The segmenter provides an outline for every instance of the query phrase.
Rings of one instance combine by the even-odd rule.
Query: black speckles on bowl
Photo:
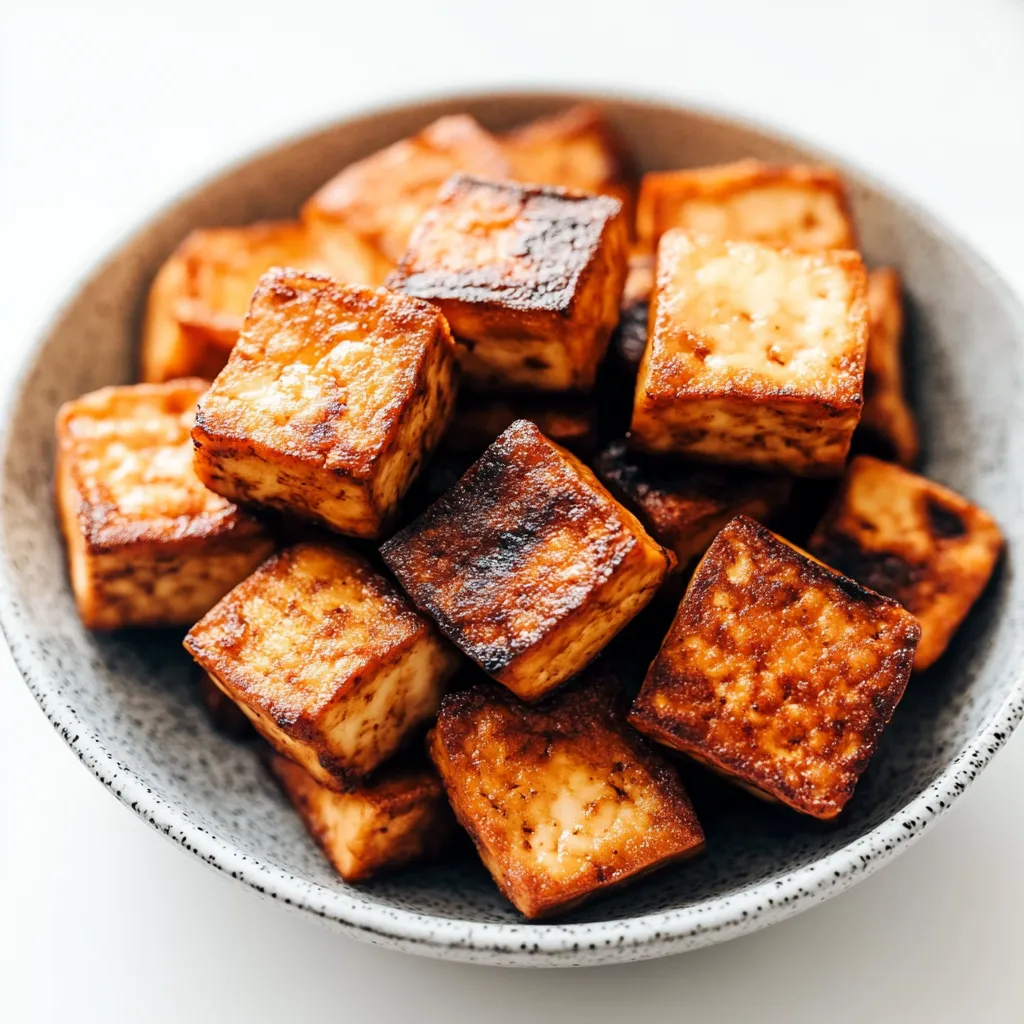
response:
[[[1024,715],[1020,673],[1024,649],[1022,580],[1015,567],[1024,529],[1021,504],[1024,446],[1024,311],[990,268],[922,211],[852,171],[848,174],[867,258],[901,268],[910,300],[911,378],[926,445],[925,472],[987,506],[1008,536],[1008,556],[946,656],[933,670],[913,679],[877,754],[838,826],[824,826],[731,793],[721,800],[699,773],[692,786],[709,837],[706,854],[551,924],[525,924],[499,895],[482,868],[469,861],[407,872],[365,887],[348,887],[334,876],[248,748],[212,732],[202,711],[194,672],[177,635],[92,636],[80,627],[67,586],[59,533],[52,507],[53,417],[61,401],[94,388],[132,378],[139,316],[148,282],[164,257],[191,227],[288,214],[337,168],[445,113],[466,109],[492,127],[503,127],[579,100],[566,94],[458,98],[403,107],[345,123],[270,151],[220,176],[159,215],[112,255],[76,292],[37,347],[7,406],[3,472],[0,619],[17,663],[47,716],[88,767],[128,806],[192,853],[270,897],[303,909],[358,937],[413,952],[498,964],[571,966],[659,956],[714,942],[775,922],[848,887],[905,848],[963,792]],[[821,156],[757,128],[674,107],[609,99],[607,107],[646,169],[693,165],[753,155],[769,159]]]

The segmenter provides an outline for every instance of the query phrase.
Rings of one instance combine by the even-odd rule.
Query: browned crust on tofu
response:
[[[900,275],[893,268],[880,268],[868,272],[867,294],[870,329],[864,388],[864,407],[855,444],[877,453],[892,457],[902,465],[912,466],[919,455],[919,438],[916,420],[905,393],[902,346],[904,326]]]
[[[193,434],[197,474],[212,490],[246,504],[266,506],[310,518],[350,535],[374,537],[385,528],[420,466],[444,433],[454,405],[457,373],[453,342],[445,320],[432,305],[379,289],[339,285],[326,277],[288,269],[264,275],[253,298],[246,325],[227,365],[201,403]]]
[[[839,173],[831,167],[808,165],[772,165],[751,158],[732,163],[692,169],[647,173],[642,177],[637,210],[637,231],[640,244],[654,252],[662,235],[668,230],[680,227],[711,234],[706,216],[697,221],[686,213],[695,203],[705,207],[718,207],[727,215],[730,203],[745,195],[748,200],[775,192],[772,215],[766,216],[764,210],[753,211],[734,208],[720,236],[812,251],[824,249],[858,249],[858,242],[845,187]],[[819,211],[790,209],[778,200],[788,193],[788,197],[817,195],[823,205]],[[831,224],[825,224],[821,215],[826,212]]]
[[[587,396],[555,395],[542,397],[482,395],[468,393],[460,396],[451,423],[442,440],[442,447],[449,451],[479,454],[516,420],[525,419],[534,422],[545,436],[578,454],[590,452],[596,444],[598,429],[596,404]]]
[[[412,237],[411,244],[387,284],[397,291],[430,301],[443,311],[460,346],[460,357],[466,377],[474,386],[490,389],[586,390],[592,385],[615,323],[626,271],[627,239],[621,201],[607,197],[457,175],[444,186]]]
[[[538,705],[524,705],[502,689],[485,683],[446,697],[428,744],[454,810],[503,894],[530,919],[562,913],[608,888],[695,854],[703,847],[704,835],[674,769],[625,725],[622,696],[612,681],[587,679]]]
[[[653,739],[694,756],[802,812],[824,820],[836,816],[849,799],[905,689],[920,633],[916,620],[898,604],[827,568],[742,515],[722,530],[699,564],[669,633],[649,671],[629,718],[632,725]]]
[[[286,758],[274,754],[267,760],[271,770],[312,836],[339,875],[346,881],[354,884],[417,863],[429,861],[441,855],[454,838],[456,825],[438,776],[428,767],[384,768],[379,775],[342,794],[322,786],[302,768]]]
[[[704,552],[720,529],[737,515],[742,514],[763,523],[770,523],[787,505],[794,484],[791,477],[758,473],[735,468],[671,462],[651,459],[631,452],[623,440],[606,445],[594,463],[598,475],[615,497],[636,513],[655,539],[676,555],[678,571],[683,571]]]
[[[444,633],[490,674],[525,699],[535,699],[583,668],[654,594],[672,564],[672,555],[650,539],[637,519],[612,498],[590,470],[566,450],[550,441],[530,421],[518,421],[506,430],[451,490],[381,548],[382,556],[416,604],[435,619]]]
[[[415,224],[435,199],[438,189],[452,174],[461,171],[497,178],[508,178],[512,169],[501,145],[468,114],[441,117],[421,131],[346,167],[316,192],[302,209],[303,220],[312,223],[325,221],[339,223],[389,264],[394,264],[404,252]]]
[[[388,581],[354,553],[326,544],[300,543],[272,557],[238,586],[191,629],[183,644],[221,689],[245,711],[257,729],[278,752],[301,764],[322,784],[341,791],[374,769],[435,714],[446,680],[456,668],[456,657]]]
[[[867,456],[854,458],[834,503],[809,542],[809,549],[822,561],[867,586],[900,602],[919,620],[922,633],[914,664],[916,671],[926,669],[940,657],[990,578],[1005,544],[999,526],[985,510],[947,488],[893,464]]]

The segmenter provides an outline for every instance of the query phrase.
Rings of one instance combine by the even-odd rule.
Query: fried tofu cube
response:
[[[141,378],[147,382],[161,382],[179,377],[196,376],[211,379],[223,368],[238,337],[253,292],[261,276],[275,266],[297,267],[308,271],[329,273],[345,281],[364,284],[370,280],[370,271],[342,258],[342,248],[336,245],[328,254],[299,222],[275,221],[246,226],[197,230],[191,233],[162,267],[152,285],[144,324],[140,361]]]
[[[864,406],[855,445],[863,442],[866,448],[893,458],[902,465],[912,466],[919,454],[919,440],[916,420],[905,395],[902,354],[903,320],[900,276],[893,268],[881,268],[869,272],[867,293],[869,320],[869,340],[864,387]]]
[[[792,478],[725,467],[678,463],[648,459],[631,452],[624,441],[616,441],[605,447],[595,462],[596,471],[611,493],[638,516],[656,540],[676,555],[678,571],[683,571],[702,555],[719,531],[736,516],[742,514],[763,523],[771,522],[787,505],[792,489]]]
[[[659,251],[649,339],[638,375],[630,439],[636,447],[653,452],[674,452],[705,460],[733,463],[809,476],[840,475],[863,404],[863,381],[868,339],[865,269],[858,253],[841,251],[806,255],[745,242],[708,242],[674,230],[663,237]]]
[[[445,684],[457,666],[457,655],[439,638],[429,622],[415,612],[389,582],[355,554],[331,545],[302,543],[278,553],[233,590],[190,630],[184,642],[187,650],[212,679],[247,714],[257,730],[281,754],[301,765],[321,784],[340,791],[377,768],[436,713]]]
[[[720,241],[753,241],[767,245],[809,251],[858,248],[857,238],[843,182],[835,169],[824,166],[766,164],[752,158],[729,164],[675,171],[648,173],[642,178],[637,213],[637,229],[640,242],[654,252],[663,233],[678,227]]]
[[[822,561],[876,591],[897,600],[919,620],[922,633],[914,664],[916,671],[926,669],[940,657],[990,579],[1004,546],[1003,535],[988,512],[947,488],[896,465],[867,456],[857,456],[851,463],[837,498],[809,542],[809,550]]]
[[[273,755],[269,762],[271,770],[310,833],[338,874],[347,882],[356,883],[414,864],[436,859],[456,835],[456,824],[438,775],[428,767],[384,767],[379,774],[344,793],[323,786],[303,768],[283,756]]]
[[[600,892],[698,853],[704,842],[702,830],[673,767],[626,726],[622,696],[612,681],[588,679],[537,705],[525,705],[493,684],[482,684],[447,696],[428,741],[430,755],[439,771],[456,817],[472,838],[483,861],[505,896],[529,919],[565,912]]]
[[[459,174],[448,182],[420,223],[408,249],[388,283],[396,291],[430,301],[445,314],[459,347],[460,360],[467,382],[478,390],[589,390],[619,315],[619,302],[626,274],[627,234],[621,202],[610,197],[569,193],[558,189],[491,181]]]
[[[285,269],[262,277],[240,338],[229,361],[201,403],[194,431],[196,473],[212,490],[243,504],[265,506],[298,515],[354,537],[375,537],[389,524],[405,491],[446,428],[455,400],[457,366],[452,339],[443,317],[432,305],[377,289],[339,285],[328,278]]]
[[[192,624],[272,552],[274,545],[263,525],[229,501],[205,488],[193,471],[190,435],[197,402],[209,384],[190,379],[155,385],[108,387],[66,403],[57,415],[57,501],[68,554],[71,583],[81,619],[87,628],[107,630],[139,626],[186,626]]]
[[[535,423],[546,437],[580,455],[592,451],[597,439],[597,406],[585,396],[553,396],[547,397],[478,395],[468,394],[460,396],[451,424],[442,441],[442,446],[449,451],[479,454],[516,420],[527,419]]]
[[[584,668],[625,624],[647,604],[672,566],[672,556],[648,536],[637,519],[610,496],[587,466],[543,435],[535,424],[521,419],[506,430],[456,484],[418,518],[381,547],[383,557],[415,604],[437,621],[443,633],[493,677],[525,700],[535,700]]]
[[[303,208],[302,217],[315,233],[326,229],[337,242],[362,249],[366,259],[373,262],[380,281],[405,252],[414,227],[435,199],[440,187],[451,175],[460,171],[499,179],[511,177],[511,167],[501,144],[471,117],[463,114],[440,118],[417,133],[344,168],[311,197]]]
[[[748,517],[739,516],[718,534],[695,572],[669,632],[649,671],[628,719],[635,728],[659,742],[683,752],[760,793],[822,820],[835,817],[848,801],[904,691],[921,631],[915,619],[895,601],[866,589],[806,555]]]

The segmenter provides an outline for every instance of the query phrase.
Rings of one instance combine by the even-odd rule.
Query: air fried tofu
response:
[[[674,769],[625,725],[622,700],[614,684],[604,679],[575,685],[538,705],[525,705],[498,687],[485,683],[446,697],[428,743],[456,816],[476,844],[479,854],[504,895],[529,919],[564,912],[605,889],[697,853],[703,845],[703,833]]]
[[[301,543],[274,556],[222,600],[187,634],[185,647],[222,690],[237,703],[276,750],[302,766],[320,783],[341,791],[376,768],[435,714],[447,679],[454,672],[458,657],[388,582],[354,554],[329,545]]]
[[[453,452],[465,452],[478,455],[517,419],[528,419],[535,423],[546,437],[581,455],[591,451],[597,440],[597,406],[586,396],[546,396],[542,398],[527,396],[476,395],[470,393],[460,396],[451,424],[442,441],[443,448]]]
[[[492,676],[526,701],[538,698],[586,666],[608,642],[650,600],[672,565],[672,556],[647,535],[638,520],[611,497],[588,468],[567,451],[546,438],[532,422],[522,420],[509,427],[457,483],[416,520],[382,546],[383,557],[413,601],[438,622],[443,633]]]
[[[863,441],[866,448],[893,458],[902,465],[911,466],[916,460],[920,449],[916,421],[905,394],[902,352],[903,320],[900,276],[893,268],[881,268],[868,273],[869,342],[864,387],[864,406],[855,445]]]
[[[702,554],[720,530],[737,515],[743,514],[762,523],[770,523],[787,505],[792,489],[792,477],[766,474],[734,468],[653,460],[630,452],[625,442],[619,441],[607,445],[594,463],[598,475],[614,496],[635,512],[656,540],[675,554],[679,571],[683,571]]]
[[[810,540],[809,549],[824,562],[867,586],[900,602],[919,620],[922,632],[914,669],[924,670],[938,659],[990,579],[1004,544],[999,527],[986,511],[945,487],[895,465],[865,455],[853,459],[836,500]]]
[[[249,515],[203,486],[193,471],[190,437],[197,401],[208,385],[204,381],[189,379],[162,384],[107,387],[64,404],[57,417],[57,499],[68,552],[71,581],[81,620],[87,627],[106,630],[132,626],[184,626],[191,625],[272,552],[273,544],[266,530]]]
[[[511,166],[500,143],[471,117],[465,114],[440,118],[418,133],[348,166],[316,192],[305,205],[301,215],[314,233],[325,231],[348,247],[361,247],[367,260],[374,261],[380,281],[404,253],[414,227],[434,200],[441,185],[453,174],[460,171],[499,179],[511,177]]]
[[[863,404],[863,381],[868,339],[865,267],[857,253],[845,251],[802,254],[745,242],[710,242],[673,230],[660,241],[649,341],[639,370],[630,438],[636,447],[655,452],[674,452],[705,460],[736,463],[808,476],[840,475]]]
[[[679,227],[721,241],[747,241],[808,251],[857,248],[857,237],[842,180],[834,169],[823,166],[766,164],[752,158],[729,164],[675,171],[648,173],[642,178],[637,213],[637,229],[640,242],[653,252],[665,231]]]
[[[448,182],[420,223],[401,262],[387,281],[392,289],[435,303],[447,319],[460,348],[460,361],[468,383],[479,390],[589,390],[619,315],[619,302],[626,274],[627,234],[621,202],[613,198],[458,175]]]
[[[383,768],[379,774],[343,793],[322,786],[299,765],[275,754],[270,759],[271,770],[310,833],[340,876],[349,883],[361,882],[411,864],[432,860],[444,851],[456,834],[456,825],[444,791],[435,772],[426,767]]]
[[[196,472],[211,489],[243,504],[267,506],[307,518],[354,537],[375,537],[386,527],[426,455],[435,447],[446,427],[454,404],[457,366],[451,336],[443,317],[429,304],[380,289],[338,285],[329,278],[286,270],[264,276],[254,296],[244,329],[228,363],[202,401],[193,433]]]
[[[628,720],[644,734],[711,766],[747,787],[815,817],[828,820],[838,814],[849,799],[906,687],[921,629],[912,616],[896,602],[871,591],[820,564],[751,519],[740,516],[721,531],[698,566],[667,637],[650,668]]]

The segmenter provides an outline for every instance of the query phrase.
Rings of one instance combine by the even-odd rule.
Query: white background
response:
[[[1018,0],[865,0],[849,5],[772,2],[561,3],[556,0],[359,3],[277,0],[273,3],[16,3],[0,0],[0,367],[5,373],[79,273],[159,202],[247,150],[366,105],[427,91],[517,84],[590,85],[715,104],[767,120],[833,149],[915,195],[967,236],[1024,293],[1024,4]],[[120,807],[79,765],[38,711],[3,652],[0,664],[0,1018],[14,1022],[282,1021],[303,1020],[589,1021],[668,1018],[707,1021],[1023,1021],[1021,912],[1024,899],[1024,735],[1015,738],[953,812],[897,862],[848,893],[783,925],[724,946],[652,963],[572,972],[511,972],[410,958],[347,941],[207,870]]]

